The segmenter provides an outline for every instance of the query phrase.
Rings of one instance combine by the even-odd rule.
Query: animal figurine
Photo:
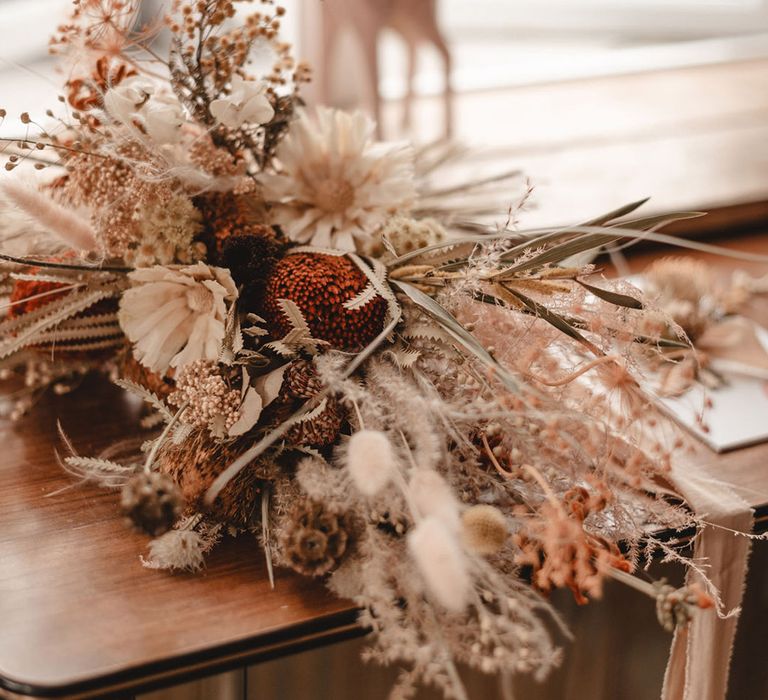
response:
[[[380,74],[377,48],[379,36],[383,29],[391,28],[403,38],[407,51],[407,88],[403,106],[402,127],[405,132],[411,128],[417,53],[422,44],[431,43],[441,55],[444,69],[444,137],[451,138],[453,131],[453,113],[451,79],[451,53],[437,23],[437,0],[322,0],[322,33],[320,51],[319,102],[328,104],[331,91],[332,69],[335,46],[343,28],[349,26],[357,37],[365,55],[365,66],[372,91],[372,111],[377,123],[377,128],[381,130],[381,98],[378,87]]]

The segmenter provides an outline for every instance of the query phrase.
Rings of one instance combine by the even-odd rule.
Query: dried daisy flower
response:
[[[125,256],[126,262],[138,267],[143,267],[158,264],[165,265],[178,261],[189,262],[191,257],[198,255],[201,251],[193,244],[193,240],[202,230],[202,216],[189,198],[182,195],[174,195],[167,201],[150,203],[142,212],[138,222],[138,227],[141,237],[136,248],[127,252]]]
[[[358,247],[357,239],[365,240],[392,214],[409,210],[415,198],[413,151],[410,147],[373,142],[374,125],[363,113],[349,113],[320,107],[315,123],[304,111],[276,150],[281,169],[276,173],[266,173],[261,176],[265,199],[274,204],[273,215],[275,223],[280,224],[288,237],[298,242],[353,251]]]
[[[156,372],[163,373],[170,367],[179,367],[199,359],[215,360],[219,357],[224,337],[227,308],[237,297],[237,290],[228,270],[199,263],[195,265],[177,268],[158,266],[133,271],[129,277],[134,286],[122,295],[118,317],[121,328],[132,343],[134,355],[143,365]]]
[[[210,360],[196,360],[180,368],[175,377],[177,390],[168,397],[169,402],[178,407],[188,404],[182,418],[185,423],[194,427],[207,429],[214,436],[223,437],[239,419],[241,398],[239,390],[230,388],[222,374],[217,363]]]

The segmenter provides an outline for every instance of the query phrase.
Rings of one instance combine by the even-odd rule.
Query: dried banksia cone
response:
[[[202,212],[204,227],[203,239],[209,251],[220,254],[228,239],[235,236],[262,236],[275,238],[274,230],[268,225],[261,223],[264,219],[263,204],[252,195],[239,195],[228,192],[213,192],[200,195],[193,199],[194,204]]]
[[[298,573],[309,576],[321,576],[332,570],[338,563],[346,551],[349,538],[347,524],[343,515],[327,509],[320,503],[306,500],[298,506],[288,518],[280,542],[286,561]]]
[[[160,398],[166,398],[170,393],[174,391],[174,385],[168,378],[150,370],[135,359],[132,352],[129,350],[123,354],[123,360],[120,369],[120,377],[145,388]]]
[[[507,523],[503,514],[495,507],[488,505],[475,505],[465,510],[461,516],[462,530],[465,545],[471,550],[484,555],[491,555],[500,550],[506,541],[509,534]]]
[[[386,301],[378,295],[350,309],[344,304],[355,299],[369,284],[367,277],[349,257],[312,253],[301,253],[285,256],[275,265],[267,280],[264,301],[263,314],[267,321],[267,327],[274,338],[282,338],[293,328],[280,303],[281,298],[295,303],[301,312],[314,338],[328,342],[333,348],[350,351],[360,350],[372,341],[383,329],[387,307]]]
[[[224,488],[210,507],[206,507],[203,500],[214,479],[239,456],[239,452],[220,442],[211,439],[206,429],[197,429],[180,446],[168,442],[158,455],[156,462],[157,469],[171,477],[176,483],[187,505],[197,511],[210,513],[215,520],[239,527],[246,527],[251,521],[260,501],[262,478],[268,478],[263,465],[254,463],[241,470]]]
[[[126,517],[138,528],[154,537],[169,531],[181,514],[183,506],[183,499],[177,486],[171,478],[163,473],[153,472],[142,472],[132,477],[124,486],[121,493],[121,507]]]

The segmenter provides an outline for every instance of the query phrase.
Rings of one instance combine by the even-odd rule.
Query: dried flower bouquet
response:
[[[680,446],[676,431],[659,417],[637,374],[650,352],[689,347],[683,339],[647,334],[649,307],[631,284],[595,278],[595,266],[574,263],[580,254],[638,237],[671,242],[656,230],[673,217],[628,219],[640,202],[572,228],[528,231],[471,224],[474,206],[452,204],[495,179],[442,190],[428,183],[452,149],[376,143],[371,122],[363,115],[303,108],[299,89],[310,75],[277,37],[283,10],[266,0],[238,23],[235,0],[174,1],[167,17],[153,26],[137,27],[135,0],[76,0],[74,14],[52,43],[70,61],[63,104],[68,113],[56,129],[42,129],[23,113],[24,136],[4,139],[7,171],[28,163],[56,174],[34,186],[15,180],[2,184],[7,202],[3,278],[7,315],[0,325],[3,379],[18,382],[11,414],[18,419],[45,390],[68,391],[86,372],[101,371],[147,402],[146,439],[95,457],[78,456],[72,444],[64,466],[77,477],[120,490],[125,515],[152,537],[146,567],[197,570],[221,536],[254,532],[269,563],[325,579],[331,590],[361,606],[361,622],[375,632],[371,658],[407,665],[398,688],[405,695],[418,680],[438,686],[450,697],[464,697],[457,661],[489,673],[545,675],[560,658],[550,623],[558,617],[542,593],[567,586],[580,602],[599,597],[606,577],[625,579],[660,549],[666,558],[685,558],[651,533],[654,529],[698,527],[696,515],[665,498],[664,481],[671,453]],[[684,624],[695,607],[708,607],[716,593],[689,587],[680,592],[628,579],[657,599],[664,625]],[[273,56],[274,68],[256,79],[248,70],[254,48]],[[28,216],[22,226],[11,226],[13,210]]]

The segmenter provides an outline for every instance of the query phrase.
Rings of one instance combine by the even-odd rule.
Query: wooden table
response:
[[[135,423],[138,407],[133,400],[103,382],[92,381],[73,394],[45,402],[19,424],[2,427],[3,457],[0,470],[0,687],[12,695],[40,697],[112,697],[170,684],[360,634],[352,604],[331,597],[320,583],[278,570],[275,590],[270,589],[259,545],[247,537],[227,541],[215,551],[201,575],[174,575],[142,568],[139,558],[146,546],[146,538],[127,529],[120,518],[116,494],[91,486],[75,486],[57,463],[57,418],[82,454],[93,454]],[[763,522],[768,518],[768,444],[717,456],[703,448],[700,456],[717,466],[720,476],[741,488]],[[727,244],[753,250],[768,250],[768,234],[729,240]],[[768,322],[768,299],[761,299],[752,312]],[[659,251],[650,251],[635,257],[633,264],[641,267]],[[732,266],[733,262],[718,260],[719,265]]]
[[[275,590],[270,589],[260,546],[249,537],[224,542],[209,559],[207,568],[199,575],[173,575],[143,568],[139,559],[148,538],[130,531],[119,516],[118,495],[93,486],[75,486],[57,463],[54,450],[60,447],[56,429],[57,418],[82,454],[94,454],[136,421],[137,405],[117,389],[94,380],[71,395],[50,400],[16,425],[2,427],[0,471],[0,688],[12,693],[37,697],[107,697],[173,683],[363,633],[355,623],[356,613],[351,604],[333,598],[320,583],[278,570]]]

